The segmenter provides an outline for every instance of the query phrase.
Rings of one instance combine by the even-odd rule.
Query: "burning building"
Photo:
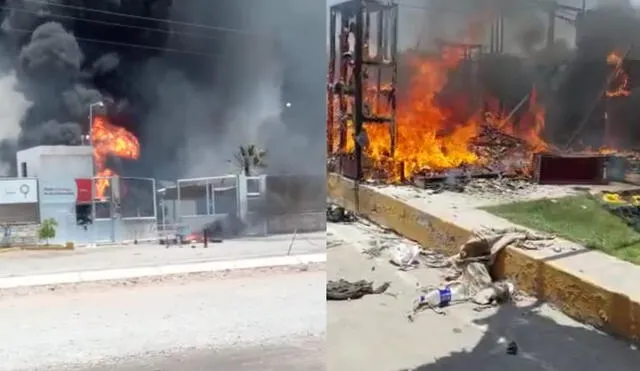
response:
[[[400,50],[398,46],[399,9],[404,6],[373,1],[350,1],[334,6],[331,10],[328,104],[328,150],[333,159],[331,166],[353,177],[377,178],[391,181],[447,178],[454,172],[483,175],[495,173],[529,177],[534,174],[537,155],[563,156],[577,151],[595,157],[599,152],[629,149],[638,144],[632,119],[638,112],[629,106],[633,99],[634,79],[632,41],[640,21],[631,8],[605,7],[584,11],[579,7],[548,1],[521,3],[489,1],[484,15],[469,11],[457,14],[455,27],[466,31],[449,40],[431,38],[425,46]],[[524,14],[534,14],[540,22],[537,27],[519,27],[514,20]],[[557,22],[575,28],[570,45],[557,36]],[[427,25],[428,33],[435,34],[442,20]],[[440,9],[429,8],[430,20],[437,16]],[[592,167],[602,166],[603,161],[593,160]],[[448,3],[462,5],[470,2],[455,1]]]
[[[317,123],[323,119],[324,52],[316,46],[324,41],[323,5],[315,1],[277,0],[268,3],[248,0],[191,1],[139,0],[89,2],[70,0],[52,1],[0,0],[0,92],[5,102],[0,109],[3,125],[0,136],[0,176],[18,176],[24,162],[30,176],[43,174],[40,183],[64,182],[70,206],[80,194],[72,179],[96,178],[92,202],[96,204],[94,226],[79,226],[79,236],[85,236],[102,223],[99,216],[108,211],[120,218],[145,217],[155,212],[146,206],[139,211],[125,200],[136,199],[147,206],[149,182],[134,186],[134,179],[176,179],[228,174],[237,170],[230,162],[237,147],[251,142],[269,150],[268,174],[324,174],[324,144],[315,140],[324,130]],[[83,171],[66,171],[62,157],[50,154],[46,148],[68,146],[68,158],[76,158],[75,151],[83,151]],[[84,208],[65,208],[69,221]],[[45,151],[46,155],[31,157],[32,152]],[[49,164],[58,167],[59,175],[53,174]],[[65,224],[75,231],[75,219]],[[311,196],[324,201],[324,195],[316,193]],[[307,38],[299,39],[300,30],[305,30]],[[86,153],[89,143],[93,145],[93,153]],[[68,195],[68,189],[75,190],[75,196]],[[87,166],[92,156],[93,170]]]
[[[5,76],[3,96],[15,95],[26,104],[6,104],[2,117],[11,117],[12,131],[0,131],[0,162],[11,167],[3,175],[14,175],[16,151],[39,145],[80,145],[84,134],[89,133],[89,105],[99,101],[108,101],[110,124],[124,129],[137,138],[140,147],[137,161],[123,162],[124,171],[129,175],[171,179],[229,172],[228,161],[236,147],[251,141],[270,148],[273,172],[296,172],[310,168],[300,158],[312,148],[319,173],[324,155],[322,145],[312,140],[323,130],[314,122],[322,119],[323,52],[315,47],[324,40],[322,5],[312,1],[278,0],[269,4],[244,0],[198,1],[142,0],[87,2],[66,0],[57,2],[12,0],[0,2],[0,76]],[[302,28],[310,39],[303,41],[296,37]],[[285,101],[293,103],[283,111]],[[278,9],[290,9],[287,15]]]
[[[23,222],[36,223],[51,218],[57,222],[57,232],[54,241],[62,243],[70,241],[80,244],[89,244],[99,242],[132,241],[157,238],[156,217],[155,183],[154,179],[118,177],[113,170],[109,177],[94,177],[96,165],[95,156],[97,146],[39,146],[20,151],[17,155],[17,166],[20,170],[20,179],[34,179],[37,183],[37,209],[37,213]]]

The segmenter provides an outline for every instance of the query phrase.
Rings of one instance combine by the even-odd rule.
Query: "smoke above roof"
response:
[[[98,1],[74,0],[0,0],[0,92],[3,101],[0,105],[0,117],[4,120],[0,134],[0,159],[7,174],[15,171],[15,150],[41,144],[79,144],[83,133],[88,133],[89,105],[99,101],[108,102],[108,113],[112,122],[129,130],[141,139],[142,155],[138,162],[125,165],[130,174],[169,178],[213,175],[234,170],[229,162],[236,147],[252,142],[270,148],[270,171],[296,171],[310,168],[300,159],[305,155],[323,162],[324,146],[316,139],[324,135],[324,50],[312,47],[324,41],[324,5],[310,0],[274,0],[268,2],[253,0],[195,0],[183,1],[161,0],[120,0]],[[292,108],[284,111],[284,96],[294,96]],[[298,37],[303,29],[308,36],[306,41]]]

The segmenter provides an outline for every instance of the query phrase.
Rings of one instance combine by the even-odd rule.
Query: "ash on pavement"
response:
[[[548,305],[531,298],[523,298],[515,303],[478,311],[473,304],[467,303],[450,306],[440,315],[433,311],[420,312],[412,323],[405,317],[411,307],[412,300],[418,295],[418,286],[435,286],[440,285],[442,270],[423,268],[407,272],[400,272],[383,257],[371,259],[361,252],[371,247],[377,239],[387,246],[402,240],[398,237],[370,226],[358,224],[328,224],[328,279],[371,280],[377,283],[392,282],[387,294],[366,296],[358,300],[327,303],[328,318],[327,331],[327,369],[336,371],[364,369],[371,371],[417,370],[422,371],[455,371],[460,370],[491,371],[495,370],[548,371],[596,370],[623,371],[635,370],[640,362],[640,353],[631,346],[574,321]],[[518,353],[514,355],[507,354],[507,347],[512,341],[518,345]]]

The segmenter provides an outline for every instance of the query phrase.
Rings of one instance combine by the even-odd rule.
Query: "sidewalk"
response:
[[[0,278],[0,289],[6,289],[22,287],[52,285],[89,282],[130,279],[135,278],[194,273],[216,272],[228,270],[264,268],[301,265],[326,262],[326,254],[311,254],[273,257],[226,261],[217,261],[189,264],[179,264],[148,267],[80,271],[50,274],[28,275]]]
[[[232,240],[226,240],[221,243],[210,243],[206,250],[201,244],[192,249],[190,244],[180,248],[176,246],[168,247],[156,244],[147,244],[90,248],[79,248],[74,251],[19,251],[0,254],[0,278],[21,276],[44,275],[89,271],[140,268],[173,265],[194,264],[285,256],[290,246],[292,255],[321,253],[325,252],[326,234],[322,233],[298,234],[291,246],[293,235],[283,235]]]

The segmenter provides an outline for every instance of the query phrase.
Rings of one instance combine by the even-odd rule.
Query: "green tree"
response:
[[[48,246],[50,239],[55,238],[56,234],[56,228],[58,224],[56,220],[52,218],[48,218],[43,221],[40,226],[38,232],[38,237],[40,241],[45,240]]]
[[[239,151],[234,154],[235,159],[237,163],[244,175],[249,176],[253,175],[256,169],[263,169],[267,167],[265,160],[267,154],[266,150],[259,149],[253,144],[245,146],[240,146]]]

